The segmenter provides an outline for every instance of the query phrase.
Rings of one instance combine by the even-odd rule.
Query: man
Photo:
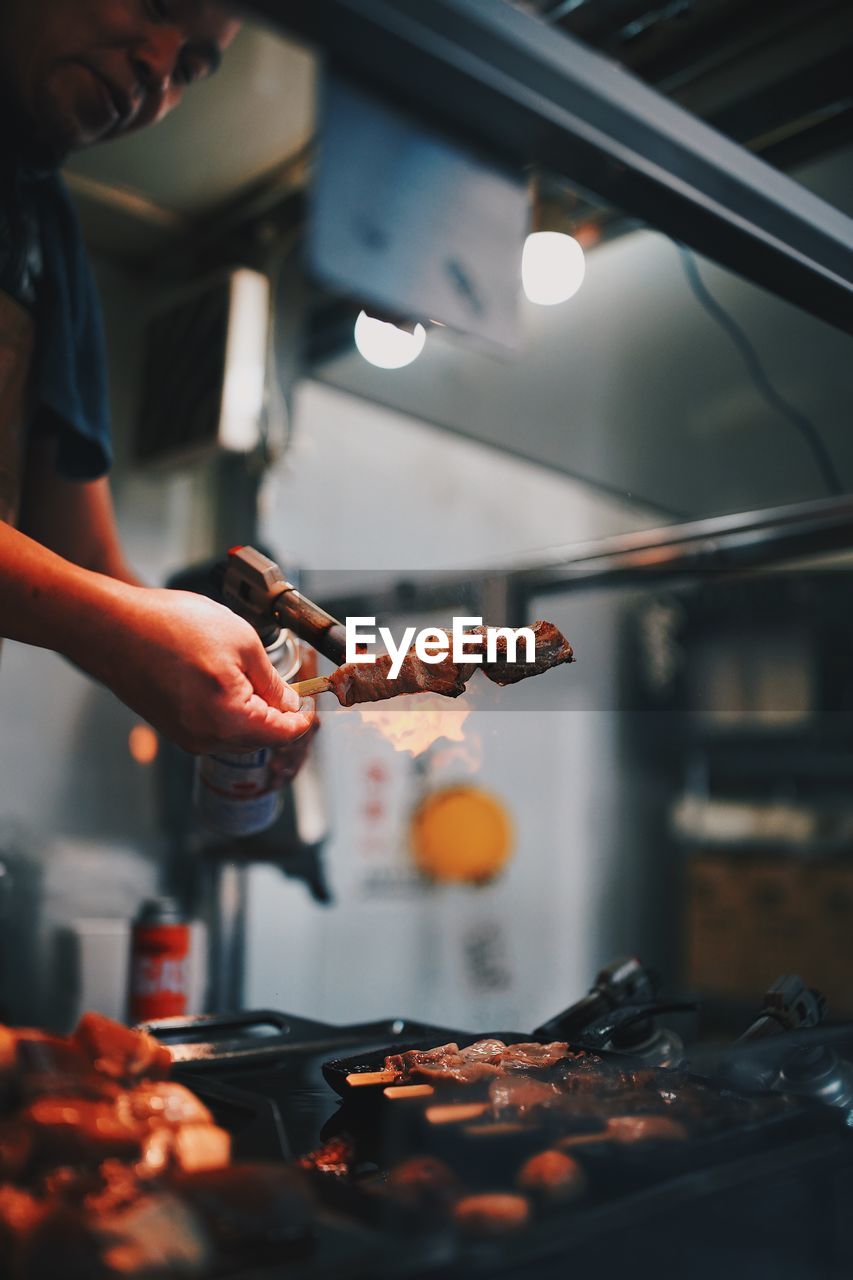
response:
[[[71,205],[55,171],[70,152],[162,120],[194,82],[212,73],[236,33],[238,23],[212,0],[4,0],[0,10],[0,80],[4,129],[0,150],[0,636],[55,650],[71,659],[177,744],[195,753],[291,743],[308,731],[314,706],[303,707],[273,669],[253,629],[229,610],[198,595],[146,588],[137,582],[121,555],[106,474],[110,459],[100,319],[94,289]]]

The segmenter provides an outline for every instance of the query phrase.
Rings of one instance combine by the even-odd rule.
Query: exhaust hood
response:
[[[495,0],[250,0],[249,6],[283,31],[320,47],[334,66],[459,139],[477,144],[503,162],[546,167],[744,277],[844,331],[853,333],[853,221],[594,50],[529,13]]]

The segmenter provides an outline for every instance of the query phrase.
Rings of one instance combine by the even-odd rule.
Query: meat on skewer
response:
[[[507,638],[500,635],[497,640],[497,658],[495,662],[484,661],[482,669],[488,679],[501,686],[509,685],[542,673],[556,666],[575,661],[572,647],[560,631],[551,622],[537,621],[529,626],[535,637],[535,657],[531,663],[520,657],[527,652],[523,643],[518,645],[517,660],[512,662],[508,661]],[[486,628],[476,629],[485,636]]]
[[[535,637],[535,656],[533,661],[509,661],[506,636],[497,637],[497,658],[494,662],[472,663],[456,663],[450,652],[435,664],[424,663],[412,649],[403,659],[399,675],[390,678],[391,658],[388,654],[378,656],[373,664],[345,663],[323,681],[322,688],[332,689],[342,706],[348,707],[361,703],[386,700],[400,695],[429,692],[452,698],[460,696],[465,690],[465,686],[479,666],[493,683],[506,686],[545,672],[553,667],[574,661],[571,645],[557,628],[549,622],[537,621],[529,626]],[[484,648],[487,628],[479,626],[468,633],[466,647],[473,651],[478,636]],[[526,652],[522,641],[518,647],[517,658]]]
[[[333,691],[342,706],[349,707],[358,703],[383,701],[400,695],[429,692],[452,698],[460,696],[465,690],[466,683],[475,668],[472,664],[455,664],[449,654],[440,664],[430,665],[423,662],[411,651],[403,659],[399,674],[393,680],[389,675],[392,659],[388,654],[379,655],[374,664],[346,663],[330,675],[328,687]]]

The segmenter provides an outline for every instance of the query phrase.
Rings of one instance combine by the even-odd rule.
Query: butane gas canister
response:
[[[131,1023],[187,1014],[190,989],[190,926],[183,917],[177,902],[172,898],[160,897],[144,902],[132,927],[130,969],[129,1016]]]
[[[197,757],[195,773],[194,800],[199,819],[205,826],[221,835],[240,837],[258,833],[272,826],[281,813],[283,798],[281,790],[273,786],[271,748],[262,748],[251,751],[229,752]],[[299,670],[301,659],[298,645],[288,631],[282,631],[277,641],[266,649],[270,660],[284,680],[290,680]]]

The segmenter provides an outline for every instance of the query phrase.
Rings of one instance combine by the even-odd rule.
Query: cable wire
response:
[[[713,296],[701,276],[698,264],[692,252],[685,244],[675,241],[688,283],[701,306],[729,336],[742,358],[748,374],[759,393],[769,406],[792,425],[799,432],[810,452],[828,491],[834,495],[841,495],[847,491],[818,429],[809,417],[783,397],[773,385],[752,342],[738,323]]]

